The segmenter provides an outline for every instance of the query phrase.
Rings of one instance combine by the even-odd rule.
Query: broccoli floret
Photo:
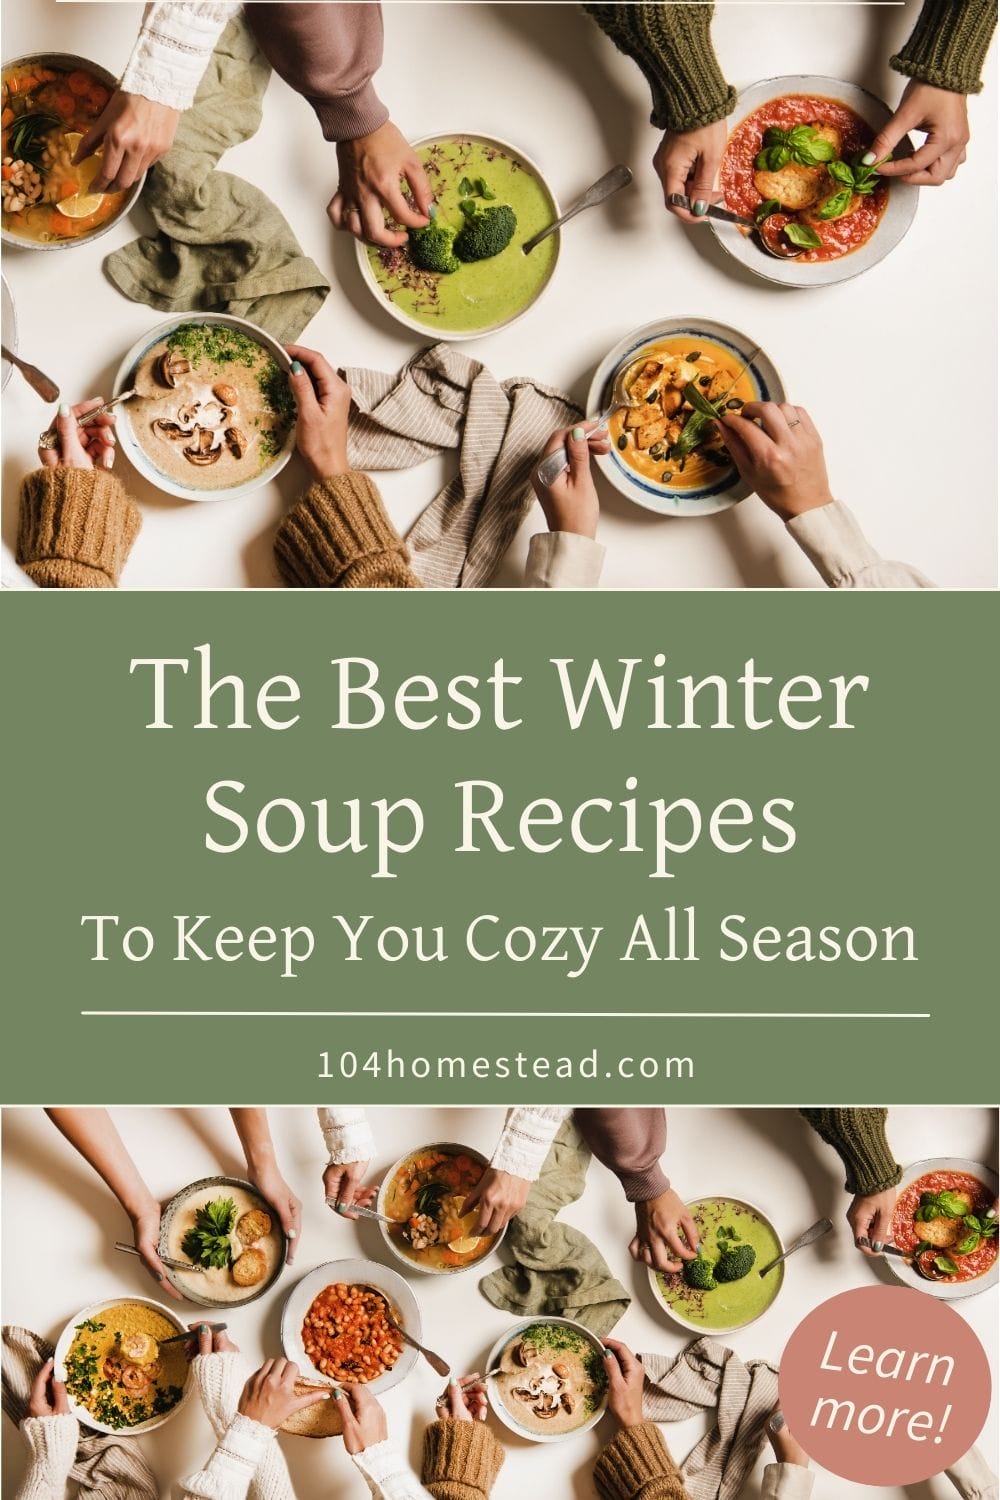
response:
[[[714,1268],[714,1274],[717,1281],[724,1282],[733,1282],[744,1278],[750,1271],[756,1261],[756,1252],[752,1246],[740,1243],[725,1249]]]
[[[467,215],[465,224],[459,231],[454,242],[454,252],[460,260],[468,262],[479,261],[496,256],[504,250],[513,238],[517,227],[516,215],[508,205],[492,205]]]
[[[428,226],[409,231],[409,249],[412,260],[422,269],[443,274],[452,274],[460,268],[460,262],[454,253],[455,229],[433,220]]]
[[[700,1255],[693,1260],[685,1263],[683,1273],[685,1282],[691,1287],[699,1290],[708,1291],[715,1289],[717,1284],[712,1263],[705,1257]]]

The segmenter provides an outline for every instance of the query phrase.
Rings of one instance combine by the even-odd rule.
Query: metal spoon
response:
[[[778,249],[769,244],[763,232],[764,226],[774,214],[769,214],[763,221],[758,221],[723,208],[717,204],[709,203],[703,216],[735,224],[752,230],[765,252],[775,258],[784,260],[798,258],[805,253],[805,247],[797,247],[789,246]],[[692,201],[686,195],[674,193],[669,195],[667,201],[672,206],[682,208],[693,213]]]
[[[585,193],[564,213],[552,223],[536,234],[522,245],[523,253],[528,254],[540,243],[557,229],[584,210],[597,205],[632,182],[633,174],[627,166],[617,165],[607,172],[587,189]]]
[[[166,1256],[159,1256],[160,1259],[168,1268],[196,1273],[204,1274],[205,1268],[198,1264],[185,1262]],[[114,1247],[121,1252],[142,1258],[140,1252],[134,1247],[123,1242],[114,1242]]]
[[[181,1343],[198,1339],[199,1334],[197,1328],[181,1334],[175,1335],[163,1340],[156,1340],[161,1348],[170,1344]],[[224,1322],[203,1325],[213,1333],[225,1331],[228,1325]]]
[[[443,1358],[423,1345],[405,1330],[395,1317],[385,1292],[370,1284],[360,1283],[364,1288],[377,1294],[385,1304],[385,1314],[387,1322],[402,1337],[404,1341],[419,1351],[437,1373],[446,1378],[450,1375],[451,1368]]]
[[[29,385],[43,400],[49,403],[57,401],[60,395],[59,387],[47,376],[35,366],[16,355],[3,344],[0,349],[3,358],[18,369]]]
[[[792,1242],[784,1252],[760,1269],[758,1274],[762,1278],[791,1255],[800,1249],[816,1240],[832,1230],[834,1224],[827,1218],[822,1218],[811,1226]]]
[[[634,409],[643,403],[629,400],[628,387],[632,374],[641,365],[646,364],[646,356],[641,356],[621,366],[615,375],[609,403],[596,419],[598,426],[603,425],[617,409],[623,408]],[[536,471],[536,479],[543,487],[552,484],[567,467],[567,456],[564,448],[557,450],[542,460]]]
[[[83,428],[117,405],[130,399],[139,394],[138,388],[132,388],[122,393],[118,396],[85,414],[77,419],[77,426]],[[49,449],[56,447],[58,442],[58,435],[54,427],[50,427],[40,434],[38,441],[38,447]]]
[[[342,1204],[338,1199],[328,1197],[324,1199],[326,1204],[335,1210],[342,1206],[348,1209],[351,1214],[355,1214],[360,1217],[380,1222],[395,1228],[401,1227],[400,1222],[380,1213],[373,1209],[355,1203],[349,1204]]]

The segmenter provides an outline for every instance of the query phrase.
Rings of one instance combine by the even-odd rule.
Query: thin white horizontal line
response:
[[[930,1020],[930,1013],[864,1012],[748,1012],[742,1011],[712,1012],[652,1012],[490,1011],[388,1011],[268,1010],[264,1011],[226,1010],[81,1010],[81,1016],[89,1018],[178,1018],[182,1017],[267,1018],[412,1018],[533,1019],[544,1018],[569,1019],[756,1019],[807,1020],[824,1019],[847,1020]]]

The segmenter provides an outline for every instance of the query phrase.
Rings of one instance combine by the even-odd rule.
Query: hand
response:
[[[238,1346],[230,1340],[226,1331],[213,1331],[205,1322],[196,1322],[187,1324],[190,1331],[197,1335],[197,1344],[194,1353],[199,1356],[213,1353],[239,1353]],[[190,1348],[187,1343],[184,1348]]]
[[[580,426],[562,429],[553,434],[542,457],[565,448],[569,465],[552,484],[543,487],[533,475],[533,488],[542,508],[550,531],[569,532],[595,538],[599,514],[599,502],[592,474],[590,460],[592,455],[608,453],[609,449],[606,431],[593,422],[586,422]]]
[[[477,1374],[450,1381],[445,1390],[435,1403],[435,1412],[438,1420],[452,1420],[468,1422],[487,1419],[488,1402],[484,1385]]]
[[[605,1339],[604,1343],[606,1352],[605,1361],[608,1378],[609,1396],[608,1407],[622,1428],[632,1427],[642,1423],[642,1400],[645,1375],[639,1359],[625,1344],[615,1340]]]
[[[786,521],[807,511],[832,503],[821,438],[805,408],[783,404],[750,402],[738,412],[725,412],[716,427],[742,478],[776,514]]]
[[[701,214],[693,214],[682,208],[670,206],[667,200],[672,193],[685,195],[694,203],[708,204],[719,200],[723,196],[715,187],[717,173],[723,157],[728,133],[725,121],[721,120],[707,126],[683,133],[665,132],[653,159],[653,165],[663,187],[664,199],[671,213],[688,223],[705,223],[704,209]]]
[[[298,407],[296,442],[298,450],[315,480],[319,481],[348,471],[347,436],[351,396],[350,387],[333,369],[322,355],[303,346],[288,345],[287,350],[293,360],[290,382]]]
[[[295,1384],[299,1376],[299,1369],[293,1362],[281,1358],[268,1360],[246,1381],[238,1406],[239,1413],[265,1426],[277,1430],[287,1418],[296,1412],[330,1399],[330,1393],[323,1391],[312,1391],[302,1395],[296,1395]]]
[[[336,144],[340,176],[338,190],[326,209],[334,227],[372,244],[397,247],[406,243],[406,231],[388,228],[385,219],[386,210],[397,224],[411,228],[424,227],[428,223],[432,194],[423,166],[416,154],[396,127],[389,121],[367,136]],[[404,177],[412,195],[412,201],[408,200],[400,186]]]
[[[38,1418],[69,1414],[71,1410],[64,1383],[53,1378],[54,1360],[50,1359],[41,1367],[32,1384],[28,1405],[28,1413],[30,1417]]]
[[[471,1232],[475,1235],[499,1234],[522,1209],[527,1199],[531,1185],[528,1180],[488,1166],[479,1182],[472,1190],[462,1206],[461,1213],[463,1217],[475,1208],[479,1210],[478,1216]]]
[[[57,447],[38,449],[42,467],[61,467],[87,469],[99,468],[110,470],[114,464],[115,446],[115,418],[113,413],[104,413],[82,429],[78,425],[78,418],[104,404],[102,397],[94,397],[69,408],[66,404],[61,405],[53,425],[57,434]]]
[[[377,1399],[365,1385],[355,1385],[341,1388],[336,1392],[343,1425],[344,1446],[348,1454],[353,1455],[363,1452],[366,1448],[386,1440],[388,1436],[388,1427],[385,1414]]]
[[[103,146],[101,163],[89,189],[94,193],[125,191],[139,181],[145,171],[169,150],[173,142],[181,111],[120,90],[114,93],[100,117],[84,136],[74,156],[74,164],[79,164]]]
[[[293,1264],[301,1230],[301,1203],[285,1182],[275,1162],[270,1161],[254,1166],[248,1165],[248,1175],[261,1194],[275,1210],[287,1239],[286,1264]]]
[[[167,1276],[166,1269],[159,1257],[158,1249],[161,1213],[160,1205],[153,1198],[134,1212],[128,1212],[133,1226],[133,1242],[144,1265],[159,1285],[161,1291],[180,1301],[184,1300],[182,1294],[172,1285]]]
[[[368,1160],[342,1164],[328,1164],[323,1174],[325,1200],[332,1210],[346,1218],[356,1220],[359,1216],[351,1210],[351,1205],[369,1199],[374,1194],[361,1186],[369,1165]],[[368,1206],[367,1200],[362,1206]]]
[[[882,1246],[892,1240],[892,1221],[896,1200],[895,1188],[869,1195],[855,1195],[848,1209],[847,1217],[857,1248],[870,1257],[876,1257],[881,1251]]]
[[[637,1232],[629,1246],[632,1258],[662,1271],[675,1272],[681,1270],[683,1262],[694,1259],[700,1242],[697,1228],[682,1199],[670,1188],[654,1199],[635,1203]]]
[[[810,1461],[809,1457],[801,1446],[788,1431],[779,1403],[774,1409],[768,1421],[766,1428],[768,1438],[778,1462],[809,1468]]]
[[[940,185],[955,176],[959,166],[966,160],[966,147],[970,138],[966,95],[935,87],[919,80],[911,80],[905,88],[895,113],[874,141],[865,161],[877,162],[889,156],[901,139],[911,130],[926,132],[925,142],[913,155],[886,162],[879,170],[880,175],[901,180],[913,186]]]

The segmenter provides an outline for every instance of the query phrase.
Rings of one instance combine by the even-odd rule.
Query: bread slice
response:
[[[338,1401],[331,1396],[330,1400],[317,1402],[290,1415],[281,1425],[280,1430],[291,1434],[314,1438],[322,1438],[342,1434],[343,1428]],[[296,1381],[296,1394],[304,1395],[309,1393],[310,1386],[308,1382]]]
[[[913,1227],[923,1240],[937,1248],[943,1249],[952,1248],[966,1233],[962,1218],[939,1217],[931,1220],[917,1223]]]
[[[817,201],[824,186],[829,180],[825,165],[806,167],[794,162],[790,162],[775,172],[759,168],[754,173],[754,185],[764,200],[776,200],[783,209],[796,213],[810,206]]]

